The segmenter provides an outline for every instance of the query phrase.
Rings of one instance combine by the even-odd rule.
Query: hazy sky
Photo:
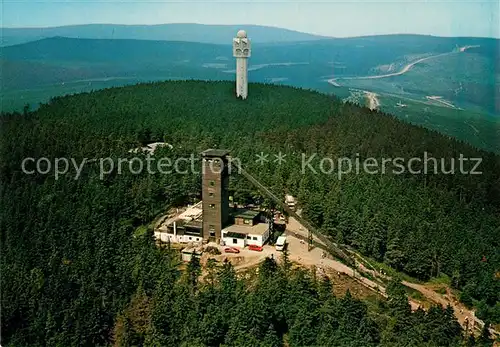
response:
[[[291,0],[271,1],[170,1],[160,0],[152,1],[108,0],[104,1],[92,0],[2,0],[0,11],[1,25],[5,27],[39,27],[95,23],[134,24],[191,23],[216,24],[256,24],[282,27],[306,32],[338,37],[390,33],[413,33],[449,36],[467,36],[500,37],[499,14],[500,0],[481,0],[415,1],[411,0],[383,1],[364,0],[358,1],[295,1]]]

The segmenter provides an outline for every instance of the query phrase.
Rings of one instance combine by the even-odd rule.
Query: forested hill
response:
[[[132,158],[129,150],[147,142],[166,141],[174,146],[159,149],[154,156],[173,160],[214,147],[230,149],[248,170],[278,195],[288,192],[298,197],[304,215],[335,241],[352,246],[364,254],[423,281],[439,275],[460,291],[463,302],[477,307],[480,318],[499,322],[499,277],[500,252],[498,235],[500,228],[500,157],[439,134],[398,121],[394,117],[359,107],[313,91],[251,83],[249,100],[236,100],[232,82],[177,81],[137,85],[55,98],[35,111],[0,116],[1,242],[2,346],[43,346],[102,345],[209,346],[223,344],[230,346],[282,346],[285,340],[291,346],[314,345],[363,346],[459,346],[462,334],[449,310],[437,309],[411,314],[400,293],[373,312],[349,296],[341,299],[324,293],[329,284],[319,284],[304,273],[278,269],[273,262],[265,264],[258,281],[249,284],[235,277],[232,268],[226,264],[210,282],[197,281],[197,264],[189,264],[187,274],[178,270],[172,253],[155,249],[150,230],[142,237],[135,232],[166,208],[201,192],[200,173],[133,173],[127,168],[99,175],[99,158]],[[447,172],[454,157],[456,174],[394,173],[389,163],[385,174],[351,173],[338,178],[337,170],[319,171],[321,158],[375,159],[380,163],[383,158],[424,158],[424,153],[435,158],[444,158]],[[20,168],[24,158],[47,158],[53,164],[56,158],[72,158],[79,165],[84,158],[98,160],[85,164],[78,178],[72,163],[67,173],[55,179],[54,172],[26,174]],[[233,174],[230,185],[235,201],[249,200],[257,194],[245,179]],[[478,175],[459,173],[459,156],[482,159]],[[303,167],[302,158],[317,154],[310,163],[317,173]],[[254,162],[261,153],[270,155],[264,165]],[[286,162],[278,165],[273,154],[284,153]],[[469,162],[462,169],[469,171],[475,166]],[[415,163],[412,170],[422,169],[423,163]],[[35,170],[30,162],[26,169]]]

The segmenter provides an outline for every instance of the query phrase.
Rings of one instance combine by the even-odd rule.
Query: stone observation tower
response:
[[[250,57],[251,49],[251,45],[250,41],[247,37],[247,33],[243,30],[239,30],[237,34],[236,38],[233,38],[233,54],[236,59],[236,93],[237,97],[241,97],[242,99],[246,99],[248,95],[248,58]]]
[[[229,180],[228,159],[229,151],[218,149],[208,149],[202,153],[202,193],[203,237],[206,241],[219,242],[221,238],[221,231],[227,223],[229,218],[229,191],[228,193]]]

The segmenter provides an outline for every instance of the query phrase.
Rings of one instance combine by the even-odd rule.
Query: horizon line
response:
[[[136,26],[149,27],[169,25],[190,25],[213,26],[251,26],[286,30],[318,37],[318,39],[355,38],[375,36],[405,35],[424,36],[447,38],[480,38],[500,40],[500,34],[498,37],[492,36],[466,36],[462,35],[454,36],[430,34],[412,33],[396,33],[396,32],[376,34],[368,34],[348,36],[330,36],[303,31],[294,29],[271,25],[251,24],[211,24],[191,22],[170,22],[168,23],[146,24],[132,24],[110,23],[89,23],[71,24],[51,26],[22,26],[18,27],[12,26],[0,26],[0,30],[9,29],[51,29],[68,27],[101,25],[118,26],[126,26],[131,27]]]

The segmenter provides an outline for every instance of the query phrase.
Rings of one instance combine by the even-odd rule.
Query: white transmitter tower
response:
[[[246,99],[248,95],[248,58],[250,57],[251,49],[251,45],[250,41],[247,37],[247,33],[243,30],[239,30],[237,34],[236,38],[233,38],[233,54],[236,59],[236,93],[237,97],[241,97],[242,99]]]

